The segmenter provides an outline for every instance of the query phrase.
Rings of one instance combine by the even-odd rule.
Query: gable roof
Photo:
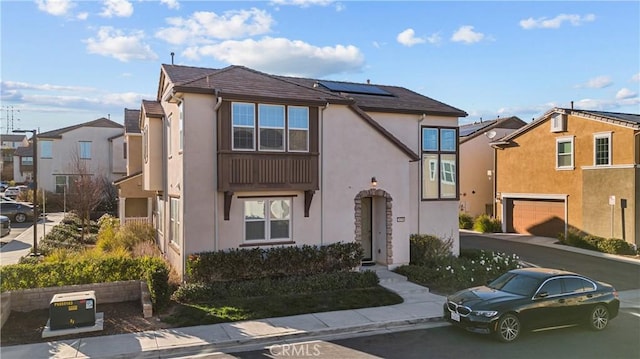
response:
[[[22,142],[26,136],[25,134],[0,134],[0,141],[3,142]]]
[[[495,128],[518,129],[526,125],[526,123],[517,116],[510,116],[512,117],[499,118],[492,120],[463,125],[459,126],[459,131],[460,143],[466,142]]]
[[[248,97],[270,99],[300,101],[322,105],[329,103],[355,104],[365,111],[392,112],[414,114],[440,115],[456,117],[464,117],[468,114],[461,110],[404,88],[396,86],[376,85],[345,82],[334,82],[345,86],[372,86],[390,94],[385,96],[339,91],[332,91],[324,86],[320,85],[323,81],[317,79],[281,76],[264,73],[242,66],[230,66],[223,69],[213,69],[162,64],[162,72],[174,85],[174,92],[216,93],[223,97],[238,98]],[[161,100],[162,83],[159,87],[158,100]]]
[[[600,121],[631,128],[635,130],[640,130],[640,114],[620,113],[600,111],[580,110],[555,107],[525,126],[517,130],[497,141],[492,142],[491,145],[494,146],[504,145],[513,139],[548,120],[550,116],[556,113],[560,113],[584,118],[588,120],[593,120]]]
[[[109,128],[123,128],[123,125],[117,123],[106,118],[100,118],[95,120],[88,122],[70,126],[59,129],[41,133],[37,135],[39,139],[40,138],[62,138],[62,134],[84,127]]]
[[[159,101],[142,100],[142,109],[147,117],[151,117],[160,118],[164,116],[164,110],[161,105]]]
[[[125,108],[124,113],[124,123],[125,133],[141,133],[139,125],[140,110],[129,109]]]
[[[14,153],[14,156],[22,157],[26,157],[33,156],[33,148],[31,144],[31,142],[28,146],[24,147],[17,147]]]

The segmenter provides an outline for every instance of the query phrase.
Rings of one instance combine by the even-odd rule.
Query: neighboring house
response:
[[[142,134],[142,190],[155,192],[154,214],[160,248],[182,278],[188,256],[196,252],[284,245],[325,245],[337,242],[360,242],[364,249],[364,261],[392,268],[409,262],[409,236],[415,233],[430,234],[453,240],[455,254],[459,253],[458,208],[458,118],[467,114],[463,111],[401,87],[275,76],[239,66],[217,69],[162,65],[156,101],[142,101],[140,127]]]
[[[122,223],[131,222],[151,222],[152,216],[153,202],[156,198],[155,192],[142,190],[142,137],[139,124],[141,110],[125,109],[124,116],[124,153],[126,160],[126,176],[122,177],[113,182],[118,187],[119,205],[119,217]]]
[[[33,164],[33,147],[31,141],[26,147],[20,147],[16,148],[13,154],[13,180],[17,183],[25,183],[33,181],[33,173],[34,169]]]
[[[126,174],[126,160],[124,154],[124,133],[123,126],[106,118],[100,118],[96,120],[46,132],[37,135],[38,151],[38,188],[57,193],[61,193],[70,188],[71,182],[81,172],[94,176],[104,176],[110,182]]]
[[[459,128],[460,178],[460,211],[475,217],[484,214],[495,216],[493,203],[495,203],[494,178],[495,166],[494,151],[490,143],[526,125],[520,118],[513,116],[463,125]]]
[[[636,245],[640,244],[640,134],[640,115],[559,108],[554,108],[526,126],[491,144],[496,148],[497,170],[498,213],[502,219],[504,231],[555,237],[571,228],[602,237],[623,239]]]
[[[15,152],[18,147],[25,147],[29,145],[28,137],[24,134],[0,134],[0,149],[1,153],[0,164],[0,172],[1,180],[6,181],[14,180],[13,174],[14,176],[13,157]]]

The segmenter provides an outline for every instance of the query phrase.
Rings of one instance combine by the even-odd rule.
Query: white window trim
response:
[[[606,132],[594,133],[593,138],[593,167],[608,167],[612,166],[612,131]],[[604,138],[608,139],[608,164],[597,164],[596,162],[597,152],[597,148],[596,143],[598,139],[602,139]]]
[[[53,155],[53,141],[49,140],[41,140],[37,142],[39,142],[41,146],[40,147],[40,158],[47,159],[51,159]],[[47,149],[47,151],[44,150]]]
[[[286,109],[284,105],[277,105],[260,103],[258,106],[258,123],[257,130],[258,150],[264,152],[284,152],[288,147],[288,142],[287,140],[288,134],[286,133],[287,129],[287,116]],[[279,107],[283,109],[282,113],[284,117],[283,120],[283,127],[265,126],[260,125],[260,106],[271,107]],[[282,139],[283,143],[282,145],[282,149],[261,149],[261,129],[267,129],[282,130]]]
[[[167,119],[167,149],[168,157],[171,158],[173,154],[172,137],[172,114],[170,113]]]
[[[256,112],[256,107],[254,103],[240,102],[232,102],[231,105],[231,146],[233,151],[256,151],[256,136],[260,135],[256,133],[256,119],[257,121],[255,110]],[[233,122],[233,108],[234,104],[252,105],[254,115],[253,118],[253,126],[241,125],[235,125]],[[253,130],[253,135],[252,148],[236,148],[234,140],[234,128],[249,128]]]
[[[303,106],[287,106],[287,116],[286,120],[287,130],[287,148],[288,152],[307,153],[309,152],[310,140],[310,132],[309,107]],[[290,108],[302,108],[307,109],[307,127],[303,128],[291,127],[289,119],[290,119]],[[292,150],[290,147],[291,142],[289,137],[290,137],[290,130],[301,131],[305,130],[307,134],[306,139],[307,139],[306,144],[306,150]]]
[[[293,198],[289,197],[271,197],[269,198],[246,198],[243,202],[243,210],[242,214],[243,226],[243,243],[256,245],[257,244],[265,244],[283,242],[289,242],[293,241]],[[268,207],[271,201],[282,200],[288,201],[290,210],[289,213],[289,238],[281,238],[271,239],[270,237],[269,224],[271,223],[270,212]],[[257,239],[249,240],[247,239],[246,226],[247,221],[245,217],[245,209],[246,202],[260,201],[261,200],[266,202],[264,223],[265,239]]]
[[[92,159],[92,142],[90,141],[78,141],[78,155],[79,159],[84,159],[88,160]],[[88,157],[84,157],[83,144],[88,144]]]
[[[555,166],[556,170],[575,170],[575,145],[574,136],[564,136],[562,137],[557,137],[555,147]],[[559,158],[558,145],[559,143],[563,143],[566,142],[570,142],[571,146],[571,152],[570,154],[571,162],[569,166],[559,166],[558,156]]]
[[[184,143],[184,108],[182,100],[178,105],[179,115],[179,149],[180,153],[183,149]]]
[[[181,246],[180,241],[181,243],[180,208],[180,198],[170,198],[170,243],[180,248]],[[175,202],[177,203],[176,208],[175,219],[172,210],[173,204]]]

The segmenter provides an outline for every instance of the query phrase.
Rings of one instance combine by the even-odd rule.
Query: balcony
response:
[[[221,152],[218,156],[218,191],[228,192],[270,190],[289,190],[312,191],[318,190],[318,153],[272,153],[250,152]]]

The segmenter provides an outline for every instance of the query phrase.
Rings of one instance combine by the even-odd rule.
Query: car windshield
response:
[[[521,295],[530,295],[537,289],[540,283],[539,279],[521,274],[509,272],[507,272],[495,280],[488,284],[489,288],[495,289],[510,293]]]

